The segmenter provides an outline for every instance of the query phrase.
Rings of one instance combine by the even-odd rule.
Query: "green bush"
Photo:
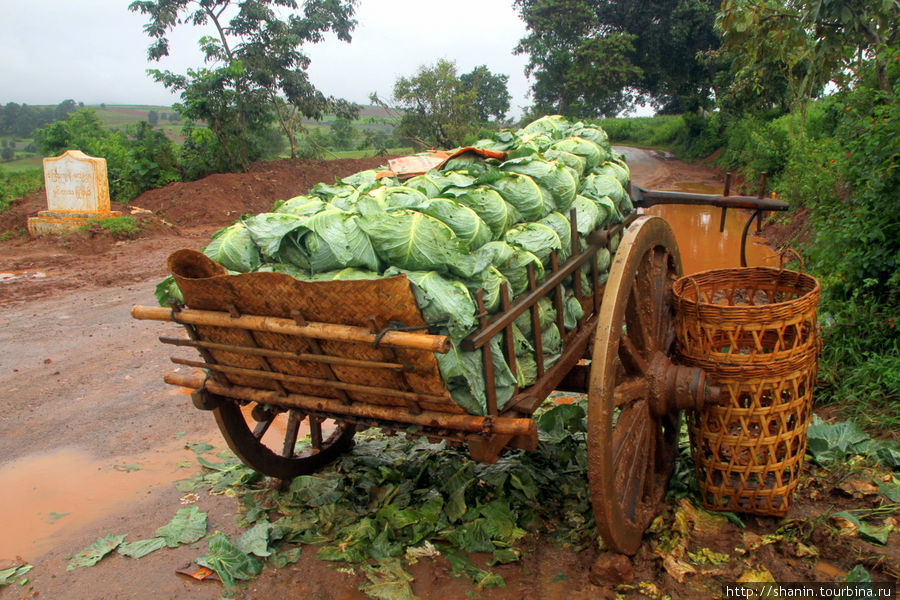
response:
[[[0,171],[0,212],[7,210],[11,202],[41,188],[43,184],[43,174],[41,169],[29,169],[22,171],[7,173]]]
[[[91,156],[101,157],[106,160],[110,199],[119,202],[128,202],[142,192],[182,178],[182,172],[177,162],[174,146],[161,132],[154,130],[145,122],[122,131],[105,129],[94,111],[89,109],[82,109],[70,114],[66,120],[52,123],[45,128],[36,130],[35,138],[44,156],[58,155],[70,149],[77,149]]]

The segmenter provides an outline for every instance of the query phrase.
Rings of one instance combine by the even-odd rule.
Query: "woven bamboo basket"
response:
[[[819,342],[816,314],[820,289],[817,279],[801,272],[764,267],[705,271],[679,279],[673,286],[679,359],[682,363],[703,368],[723,391],[719,403],[708,405],[688,418],[692,452],[703,503],[708,509],[778,516],[786,514],[803,464],[816,373]]]

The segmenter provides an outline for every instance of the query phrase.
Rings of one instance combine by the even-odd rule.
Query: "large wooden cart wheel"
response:
[[[704,376],[700,370],[674,366],[670,359],[674,351],[675,337],[671,285],[681,274],[681,260],[672,230],[663,219],[642,215],[627,228],[616,253],[602,301],[594,340],[589,385],[588,435],[589,481],[594,512],[599,531],[609,550],[633,555],[640,546],[643,532],[657,513],[673,470],[679,424],[679,408],[691,406],[704,391]]]
[[[234,401],[222,398],[213,412],[217,423],[228,445],[243,462],[260,473],[285,480],[317,471],[331,462],[351,447],[356,426],[348,423],[325,420],[298,410],[273,411],[260,404],[255,405],[252,411],[242,408]],[[305,420],[311,441],[308,448],[298,447],[297,441]]]

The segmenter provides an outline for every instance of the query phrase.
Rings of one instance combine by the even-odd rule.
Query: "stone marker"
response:
[[[32,236],[63,233],[74,230],[93,220],[122,216],[122,212],[110,210],[110,206],[106,162],[104,158],[90,157],[77,150],[69,150],[58,157],[43,158],[43,166],[48,210],[39,212],[37,216],[28,218],[27,229]]]

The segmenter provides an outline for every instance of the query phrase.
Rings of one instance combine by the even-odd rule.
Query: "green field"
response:
[[[162,130],[171,141],[180,144],[183,140],[181,130],[183,125],[181,121],[170,121],[167,116],[175,113],[171,106],[132,104],[102,104],[100,105],[85,105],[85,108],[93,109],[105,127],[112,129],[124,129],[139,122],[148,120],[149,112],[156,111],[160,118],[155,129]],[[397,118],[378,106],[362,106],[353,125],[361,132],[366,131],[389,134],[393,131]],[[22,150],[34,140],[28,139],[15,139],[17,150],[15,160],[0,163],[0,172],[16,172],[42,166],[41,157],[33,153],[27,153]],[[317,132],[328,135],[331,123],[336,119],[333,115],[327,115],[319,121],[305,120],[301,123],[310,133]],[[355,150],[351,151],[325,151],[325,158],[356,158],[374,155],[374,150]],[[392,148],[387,151],[392,154],[398,154],[412,152],[410,148]],[[283,157],[290,155],[286,151]]]

